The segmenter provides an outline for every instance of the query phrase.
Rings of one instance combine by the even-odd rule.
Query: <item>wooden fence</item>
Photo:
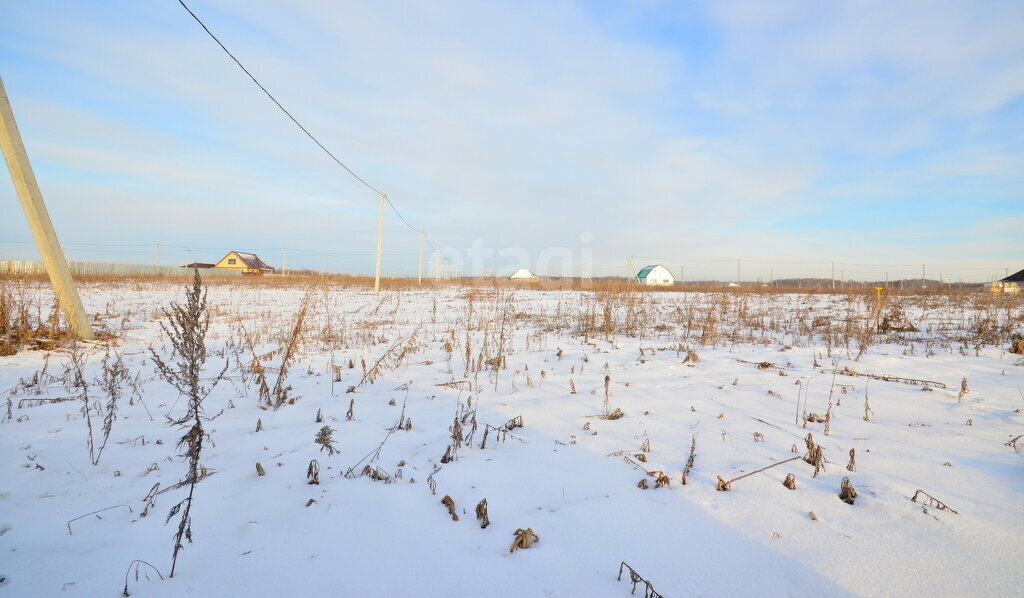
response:
[[[123,276],[184,277],[192,276],[193,270],[188,268],[173,266],[151,266],[147,265],[79,262],[67,262],[72,275]],[[45,275],[46,271],[42,262],[34,261],[10,260],[0,260],[0,275]],[[199,270],[201,276],[241,276],[241,270],[219,269],[209,268]]]

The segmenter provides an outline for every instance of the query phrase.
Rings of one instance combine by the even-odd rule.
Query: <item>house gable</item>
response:
[[[265,263],[255,254],[236,251],[232,251],[214,265],[215,268],[236,269],[251,273],[273,272],[274,268]]]

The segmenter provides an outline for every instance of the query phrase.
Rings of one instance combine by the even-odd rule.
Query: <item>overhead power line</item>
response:
[[[411,225],[402,215],[387,195],[372,185],[343,162],[325,146],[276,99],[268,90],[235,56],[191,9],[181,0],[177,1],[232,60],[289,119],[308,137],[336,163],[367,188],[379,195],[384,195],[388,204],[404,224],[412,230],[423,234],[427,244],[433,249],[437,249],[426,236],[426,232]]]

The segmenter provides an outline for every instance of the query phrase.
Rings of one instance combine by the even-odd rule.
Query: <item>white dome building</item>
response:
[[[650,265],[645,267],[636,275],[636,279],[642,284],[651,285],[665,286],[674,284],[675,280],[669,269],[661,265]]]

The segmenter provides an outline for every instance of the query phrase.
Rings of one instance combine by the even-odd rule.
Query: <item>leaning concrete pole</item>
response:
[[[1,78],[0,81],[0,147],[5,158],[20,202],[57,298],[72,329],[79,339],[90,340],[95,338],[46,208],[15,121],[13,112]]]

